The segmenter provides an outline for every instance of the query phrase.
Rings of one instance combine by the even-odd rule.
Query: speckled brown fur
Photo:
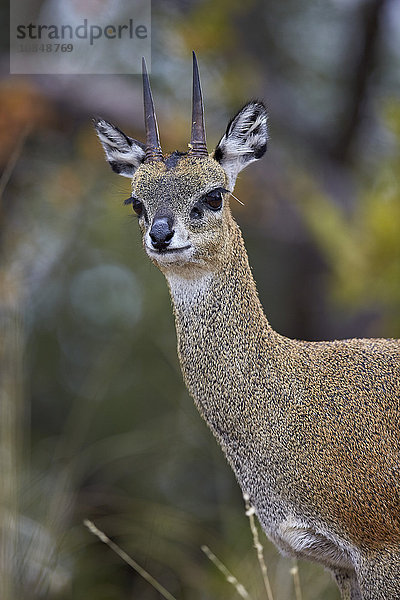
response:
[[[246,455],[240,465],[247,465],[260,453],[261,462],[256,468],[270,477],[272,471],[281,488],[278,494],[296,505],[301,500],[320,505],[321,516],[342,526],[340,533],[346,533],[354,543],[378,547],[388,541],[400,542],[400,434],[400,343],[393,340],[352,340],[329,342],[299,342],[282,337],[272,330],[264,316],[245,255],[240,233],[235,230],[235,252],[221,268],[223,278],[215,281],[201,304],[193,303],[190,310],[174,303],[178,340],[179,357],[186,383],[200,411],[209,423],[236,470],[238,450]],[[240,466],[238,476],[256,506],[258,497],[245,483],[247,476]],[[231,452],[233,437],[237,442]]]
[[[200,411],[224,450],[244,492],[248,493],[265,530],[284,552],[318,560],[333,570],[340,582],[340,559],[330,564],[325,555],[319,556],[312,548],[299,552],[288,544],[279,527],[289,519],[295,523],[296,536],[302,529],[340,548],[340,553],[363,574],[365,568],[358,566],[370,557],[393,550],[397,577],[379,592],[359,596],[358,585],[346,577],[342,590],[345,598],[347,582],[356,590],[349,598],[395,598],[400,592],[400,344],[397,340],[361,339],[327,342],[308,342],[292,340],[280,336],[269,326],[259,302],[239,229],[228,214],[230,235],[223,253],[219,257],[219,267],[206,294],[198,301],[195,294],[192,302],[183,303],[172,287],[179,357],[186,384]]]

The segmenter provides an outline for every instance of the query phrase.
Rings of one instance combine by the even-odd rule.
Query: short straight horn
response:
[[[191,140],[189,144],[189,156],[207,157],[208,153],[206,143],[206,136],[204,118],[204,111],[202,94],[198,66],[196,56],[193,50],[193,85],[192,108]]]
[[[162,161],[163,159],[159,136],[157,121],[155,113],[154,104],[145,60],[143,56],[142,61],[143,91],[144,105],[144,114],[146,134],[145,162],[155,162]]]

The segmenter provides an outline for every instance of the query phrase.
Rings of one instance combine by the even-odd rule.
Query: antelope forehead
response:
[[[146,165],[138,170],[132,181],[132,186],[134,194],[143,199],[151,202],[158,201],[168,203],[176,201],[182,203],[205,192],[218,187],[224,187],[226,180],[225,173],[218,163],[210,158],[199,159],[184,156],[173,168],[167,169],[163,163],[155,165]]]
[[[193,177],[203,178],[220,177],[224,178],[225,176],[224,171],[217,161],[210,157],[196,157],[189,155],[182,155],[178,161],[177,161],[172,170],[176,175],[190,175]]]

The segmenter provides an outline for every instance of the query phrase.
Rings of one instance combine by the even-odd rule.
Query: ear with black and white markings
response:
[[[251,101],[242,108],[230,122],[224,135],[219,142],[213,154],[214,159],[221,164],[227,175],[229,190],[233,190],[238,173],[249,164],[263,156],[267,148],[268,132],[267,123],[268,117],[266,108],[262,102],[256,101]]]
[[[95,118],[94,125],[98,136],[103,147],[108,161],[113,171],[123,176],[131,178],[136,170],[144,160],[145,156],[145,145],[138,141],[125,135],[120,129],[108,122],[99,118]]]

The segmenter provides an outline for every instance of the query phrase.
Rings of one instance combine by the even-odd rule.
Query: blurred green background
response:
[[[165,281],[144,255],[135,218],[122,201],[129,196],[129,181],[111,173],[90,123],[96,113],[112,121],[133,137],[144,139],[140,76],[9,76],[6,40],[8,32],[7,6],[3,5],[0,98],[0,160],[3,172],[0,182],[0,466],[0,562],[1,600],[37,599],[78,600],[157,599],[161,596],[86,530],[82,519],[91,519],[181,600],[213,600],[237,597],[236,593],[199,549],[207,543],[248,589],[253,598],[266,598],[240,493],[232,472],[185,390],[176,357],[173,319]],[[246,205],[233,204],[233,211],[242,228],[260,295],[271,325],[284,335],[312,340],[371,336],[400,337],[400,106],[399,102],[400,4],[395,0],[228,0],[152,0],[152,84],[164,150],[185,149],[189,138],[192,48],[197,52],[203,81],[209,148],[216,144],[232,114],[250,98],[264,98],[270,113],[270,146],[265,158],[241,174],[235,193]],[[262,537],[275,600],[294,598],[291,564]],[[304,600],[339,598],[329,574],[316,564],[300,563],[300,577]]]

